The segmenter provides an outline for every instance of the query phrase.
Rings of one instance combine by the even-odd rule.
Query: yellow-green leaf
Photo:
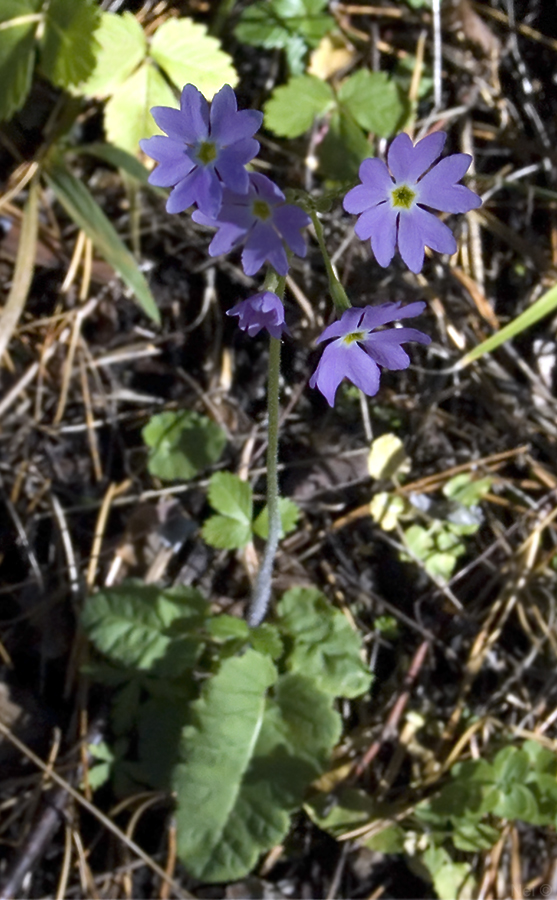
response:
[[[105,114],[105,128],[108,140],[116,146],[136,155],[139,149],[139,139],[152,136],[158,130],[150,112],[152,106],[159,105],[176,107],[177,103],[172,91],[156,67],[147,61],[116,90],[106,105]]]
[[[85,83],[80,86],[79,92],[87,96],[102,97],[110,95],[130,76],[147,54],[147,44],[142,27],[129,11],[120,15],[103,11],[99,27],[95,33],[98,48],[95,54],[95,64],[93,70]]]
[[[230,56],[221,49],[220,42],[215,38],[208,35],[205,26],[187,18],[175,19],[171,18],[166,20],[159,28],[152,39],[150,51],[152,57],[180,89],[187,83],[194,84],[209,100],[225,84],[236,85],[238,78]]]

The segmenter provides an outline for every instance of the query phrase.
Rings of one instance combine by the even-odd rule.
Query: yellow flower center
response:
[[[203,165],[207,165],[215,160],[217,156],[217,150],[214,142],[203,141],[200,146],[197,155],[199,162]]]
[[[366,334],[366,331],[358,331],[356,332],[350,333],[344,336],[343,341],[349,345],[357,341],[363,340]]]
[[[401,185],[393,190],[391,194],[392,198],[393,207],[397,207],[405,209],[410,209],[416,197],[416,193],[410,189],[407,185]]]
[[[271,217],[271,211],[268,203],[262,200],[254,200],[252,207],[252,211],[255,216],[260,219],[264,221]]]

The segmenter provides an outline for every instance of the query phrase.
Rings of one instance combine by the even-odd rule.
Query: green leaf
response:
[[[279,629],[292,640],[291,649],[286,659],[286,666],[291,671],[300,673],[314,680],[322,690],[335,696],[356,697],[368,690],[371,683],[371,674],[361,658],[362,645],[360,637],[352,628],[344,615],[332,606],[321,592],[313,588],[294,588],[284,594],[276,609]]]
[[[451,836],[455,848],[468,852],[473,852],[475,853],[492,848],[500,837],[500,833],[498,829],[488,824],[480,822],[466,822],[460,819],[456,819],[453,832]]]
[[[85,144],[71,149],[75,153],[91,155],[115,168],[121,169],[141,184],[147,185],[149,172],[145,166],[134,156],[126,151],[107,143],[102,142]]]
[[[157,790],[169,790],[173,768],[178,762],[180,741],[189,708],[184,703],[168,698],[157,698],[149,700],[142,705],[138,719],[138,765],[133,774],[144,783]]]
[[[251,630],[250,640],[254,649],[261,653],[268,655],[274,660],[279,659],[283,654],[284,650],[284,646],[277,628],[273,625],[265,623]]]
[[[369,794],[360,789],[344,787],[333,794],[321,793],[314,796],[305,804],[305,808],[314,823],[322,830],[336,838],[359,827],[370,823],[377,818],[377,805]]]
[[[501,798],[498,803],[493,809],[493,813],[499,817],[511,820],[520,820],[528,822],[537,820],[538,814],[538,807],[534,796],[529,787],[523,784],[517,783],[512,785],[508,791]]]
[[[528,740],[523,743],[522,749],[528,756],[530,761],[530,765],[536,774],[540,773],[552,775],[557,775],[557,755],[537,741],[533,740]]]
[[[218,549],[225,549],[229,550],[240,549],[246,546],[250,541],[252,537],[252,530],[251,523],[240,522],[227,516],[215,515],[205,521],[202,530],[202,537],[208,544]]]
[[[147,60],[121,85],[116,89],[105,107],[105,128],[108,139],[111,143],[135,156],[139,151],[139,140],[150,136],[159,131],[150,112],[153,105],[176,107],[176,100],[173,92],[158,69]]]
[[[98,592],[87,600],[82,615],[82,624],[91,641],[100,652],[121,665],[147,671],[164,662],[164,657],[173,650],[173,645],[180,651],[178,660],[172,660],[172,674],[186,671],[194,665],[201,648],[199,638],[185,637],[184,633],[200,627],[208,612],[208,604],[195,588],[180,586],[164,589],[137,581],[129,581],[118,586]],[[180,624],[181,634],[171,627]]]
[[[210,545],[220,549],[238,549],[244,547],[252,538],[253,496],[251,486],[234,474],[227,472],[217,472],[210,479],[208,494],[209,504],[221,514],[210,517],[203,525],[202,536]]]
[[[292,78],[288,84],[277,88],[265,106],[265,126],[276,134],[283,137],[298,137],[310,129],[316,117],[321,117],[334,106],[335,98],[331,87],[325,82],[314,76],[308,75]]]
[[[0,83],[2,87],[0,94],[0,120],[8,119],[22,106],[30,90],[35,56],[34,48],[36,31],[41,17],[38,13],[42,5],[42,0],[3,0],[0,9]]]
[[[183,744],[184,765],[178,766],[175,783],[178,799],[177,821],[180,858],[194,877],[211,882],[235,880],[251,871],[260,855],[281,841],[288,830],[290,813],[301,805],[306,787],[321,773],[340,734],[340,717],[331,707],[331,700],[306,679],[296,675],[285,675],[279,679],[273,696],[264,697],[276,678],[276,671],[268,657],[251,650],[242,657],[225,661],[216,677],[204,685],[201,699],[192,705],[196,723],[184,729]]]
[[[215,640],[225,641],[231,639],[242,638],[246,640],[249,638],[250,630],[248,624],[242,619],[225,614],[221,614],[208,619],[206,627],[208,632]]]
[[[487,353],[491,352],[508,340],[517,336],[547,315],[551,314],[557,307],[557,284],[542,295],[532,306],[495,334],[466,354],[459,363],[459,368],[463,368]]]
[[[356,180],[362,160],[372,155],[372,149],[361,129],[346,109],[339,107],[331,116],[327,133],[319,148],[319,166],[321,174],[325,177],[340,182],[347,182]]]
[[[282,537],[292,531],[296,528],[300,513],[300,509],[296,503],[288,498],[279,497],[279,508],[282,532]],[[268,508],[266,505],[253,523],[253,530],[256,535],[264,539],[268,538]]]
[[[439,900],[454,900],[463,897],[466,890],[466,896],[470,896],[469,891],[473,884],[470,863],[455,863],[444,848],[431,845],[420,858],[429,871]]]
[[[102,12],[99,26],[94,34],[97,44],[94,67],[86,81],[80,85],[79,94],[100,98],[108,96],[124,83],[146,56],[147,44],[143,29],[135,17],[129,11],[119,15],[114,13]]]
[[[88,744],[87,751],[94,761],[93,765],[88,769],[87,778],[87,783],[89,788],[94,791],[100,788],[110,780],[113,765],[115,761],[115,755],[107,743],[101,742],[98,744]]]
[[[372,441],[368,458],[368,470],[371,477],[375,479],[390,479],[394,476],[407,474],[410,470],[410,460],[406,454],[402,441],[394,433],[386,433]]]
[[[98,251],[122,278],[125,283],[133,292],[139,304],[147,315],[156,323],[160,323],[160,316],[150,289],[133,256],[123,243],[113,226],[83,183],[62,167],[54,165],[45,170],[45,177],[57,198],[70,217],[89,237]]]
[[[208,35],[206,27],[188,18],[168,18],[156,31],[151,41],[150,54],[174,83],[181,89],[183,85],[189,83],[193,84],[209,99],[225,84],[236,85],[238,78],[230,56],[221,49],[220,42],[215,38]]]
[[[524,781],[529,767],[529,758],[527,753],[513,746],[508,746],[499,751],[493,761],[493,768],[496,780],[499,785],[504,785],[511,786],[515,783]]]
[[[275,48],[285,49],[291,73],[300,75],[304,70],[303,61],[309,46],[317,46],[322,37],[335,27],[335,20],[323,11],[327,4],[325,0],[271,0],[271,2],[254,2],[244,10],[235,31],[236,39],[253,46],[262,46],[268,49]]]
[[[46,6],[44,32],[40,44],[41,68],[46,77],[58,87],[67,88],[77,85],[88,77],[94,69],[97,49],[95,33],[100,23],[100,10],[95,0],[50,0]]]
[[[193,477],[201,470],[217,462],[220,458],[226,444],[226,435],[220,427],[207,417],[189,410],[183,410],[178,412],[169,411],[154,415],[142,431],[143,440],[150,449],[148,468],[150,473],[164,480],[187,480]]]
[[[366,69],[361,69],[344,81],[338,92],[339,101],[346,108],[356,121],[364,130],[386,138],[395,133],[406,111],[398,89],[396,83],[390,80],[386,72],[372,72]]]
[[[267,689],[276,681],[277,673],[269,657],[250,650],[241,657],[225,660],[217,674],[203,685],[200,699],[191,704],[192,724],[183,730],[181,745],[182,764],[177,766],[174,779],[177,801],[178,848],[180,857],[194,876],[207,880],[219,848],[221,852],[227,826],[237,807],[242,784],[252,761],[255,746],[262,727]],[[240,823],[237,815],[235,825],[239,832]]]
[[[389,854],[399,854],[404,852],[405,842],[405,832],[399,825],[390,825],[378,833],[363,839],[363,843],[367,848],[380,853]]]
[[[472,507],[478,504],[490,490],[493,483],[493,478],[489,476],[474,480],[469,473],[462,473],[455,476],[448,481],[443,488],[443,494],[448,498],[467,507]]]

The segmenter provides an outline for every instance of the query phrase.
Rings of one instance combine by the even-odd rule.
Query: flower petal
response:
[[[400,216],[398,239],[399,250],[404,261],[415,274],[419,273],[423,265],[424,245],[438,252],[452,254],[456,251],[457,247],[453,234],[448,227],[433,215],[415,205],[412,210]]]
[[[200,169],[201,174],[198,180],[196,196],[196,202],[200,211],[209,216],[215,217],[218,215],[222,202],[223,191],[222,186],[213,168],[208,167],[204,167]]]
[[[191,139],[187,139],[188,144],[206,140],[209,135],[209,106],[206,99],[200,91],[193,84],[186,84],[182,91],[180,102],[180,107],[183,119],[190,131]]]
[[[403,318],[414,317],[421,314],[427,305],[422,301],[418,301],[413,303],[402,306],[400,302],[389,302],[376,306],[367,306],[364,311],[360,327],[366,330],[370,330],[386,324]]]
[[[340,319],[328,325],[316,340],[317,344],[333,338],[342,337],[359,330],[360,324],[362,320],[364,311],[362,308],[351,308],[344,311]]]
[[[356,342],[347,345],[340,338],[326,347],[316,370],[309,383],[311,387],[317,387],[325,397],[330,406],[333,406],[337,388],[344,377],[348,378],[353,384],[371,397],[377,392],[379,385],[380,373],[376,363],[370,357]]]
[[[445,144],[447,135],[443,132],[435,132],[428,135],[416,143],[413,149],[411,162],[408,169],[407,180],[414,182],[429,169],[429,168],[440,155]]]
[[[288,271],[288,263],[285,251],[281,240],[271,225],[258,221],[248,238],[242,254],[242,264],[246,275],[252,276],[259,270],[265,261],[269,262],[275,269],[279,275],[286,275]]]
[[[418,185],[418,191],[417,202],[438,210],[454,213],[465,213],[480,206],[482,201],[475,193],[465,186],[455,184],[466,172],[473,158],[467,154],[455,154],[442,160],[427,173]]]
[[[383,203],[363,213],[358,220],[355,226],[355,232],[358,237],[363,240],[367,238],[371,238],[371,246],[378,263],[383,267],[388,266],[394,254],[396,244],[397,222],[397,212],[387,203]]]
[[[211,137],[222,146],[228,146],[246,138],[251,138],[261,125],[263,117],[262,113],[252,110],[246,110],[238,111],[236,97],[231,85],[225,84],[214,97],[211,104],[210,120],[211,124]]]
[[[384,161],[375,158],[363,160],[359,170],[359,174],[362,184],[355,187],[346,194],[343,203],[344,208],[348,213],[358,214],[371,207],[389,198],[393,183]]]
[[[247,194],[250,184],[249,176],[245,168],[245,163],[250,161],[257,153],[259,148],[259,143],[251,138],[237,143],[233,147],[221,149],[215,164],[215,168],[223,182],[231,191],[241,194]]]
[[[181,212],[187,209],[196,202],[196,197],[198,181],[200,177],[200,168],[195,168],[180,182],[174,188],[167,199],[166,206],[166,211],[171,214]]]
[[[251,184],[260,198],[272,204],[285,201],[285,195],[273,181],[260,173],[250,172],[249,176]]]
[[[406,181],[413,161],[413,144],[408,134],[402,132],[392,142],[388,150],[387,159],[389,168],[397,183]]]
[[[161,135],[157,135],[151,138],[140,141],[141,150],[160,163],[150,174],[148,180],[151,185],[166,187],[173,186],[186,177],[195,166],[195,164],[184,151],[184,144]]]
[[[273,214],[273,223],[281,236],[291,250],[298,256],[303,258],[306,256],[307,248],[305,239],[301,233],[301,229],[305,228],[311,221],[309,216],[299,207],[293,204],[285,204],[276,207]]]
[[[431,341],[429,336],[416,329],[410,328],[395,328],[387,331],[376,332],[368,336],[363,343],[365,349],[379,365],[389,369],[396,370],[407,368],[410,363],[410,358],[400,344],[408,341],[412,341],[428,345]]]

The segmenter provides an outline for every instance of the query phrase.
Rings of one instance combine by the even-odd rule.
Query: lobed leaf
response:
[[[127,11],[120,15],[102,11],[99,26],[94,34],[98,46],[95,53],[94,66],[85,83],[80,85],[79,92],[86,96],[101,98],[109,96],[128,79],[147,54],[147,42],[142,28],[134,15]]]
[[[236,880],[251,871],[259,855],[278,843],[288,831],[290,813],[299,807],[309,783],[321,773],[340,734],[340,717],[332,708],[331,698],[319,691],[311,681],[299,675],[287,674],[277,679],[276,670],[268,657],[250,649],[243,657],[225,661],[216,677],[204,686],[201,699],[193,704],[194,723],[184,729],[183,740],[184,763],[178,766],[175,783],[178,799],[177,824],[180,857],[193,876],[210,882]],[[274,694],[266,698],[267,691],[276,682]]]
[[[169,411],[152,416],[142,431],[143,440],[150,449],[148,468],[150,473],[164,480],[187,480],[193,477],[201,470],[217,462],[220,458],[226,444],[226,434],[218,425],[207,417],[190,410],[183,410],[178,412]]]
[[[366,131],[387,138],[394,134],[400,126],[406,110],[395,81],[390,80],[386,72],[372,72],[366,69],[360,69],[343,82],[338,92],[339,101],[349,112],[358,124]]]
[[[280,630],[291,638],[291,648],[286,658],[286,667],[293,672],[298,672],[311,679],[324,691],[334,696],[355,697],[365,693],[371,685],[371,674],[361,658],[362,646],[360,636],[354,631],[341,611],[334,608],[319,590],[312,588],[294,588],[284,594],[277,608],[277,619]]]
[[[311,75],[303,75],[292,79],[287,84],[277,88],[265,106],[265,126],[276,134],[283,137],[297,137],[308,131],[313,124],[315,118],[323,116],[334,107],[335,97],[332,88],[325,82]]]
[[[173,91],[157,68],[147,60],[122,84],[114,92],[105,107],[105,129],[109,142],[135,156],[139,151],[139,140],[153,135],[159,131],[149,110],[156,105],[175,107],[177,103]]]
[[[98,4],[92,0],[50,0],[45,9],[44,29],[40,44],[41,67],[44,74],[55,85],[62,88],[70,88],[87,79],[94,69],[97,46],[95,33],[100,24],[100,12]]]

